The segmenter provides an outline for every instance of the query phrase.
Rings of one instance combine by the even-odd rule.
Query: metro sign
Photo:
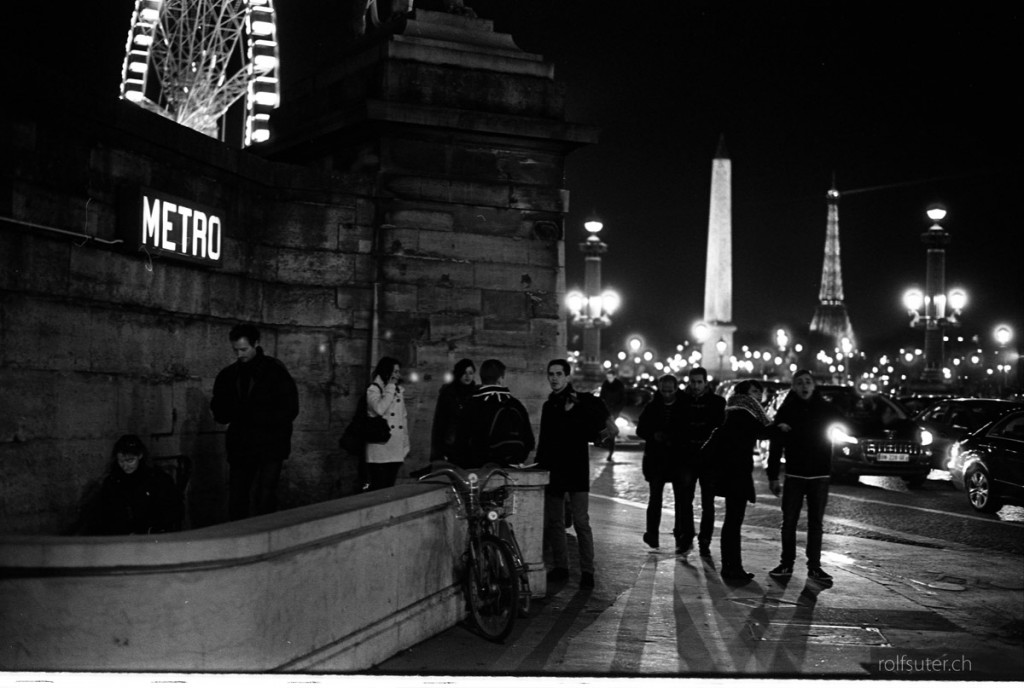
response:
[[[129,241],[129,248],[147,251],[150,255],[209,265],[219,266],[222,261],[223,235],[223,214],[220,210],[161,192],[146,188],[140,188],[132,203],[124,225],[124,232]]]

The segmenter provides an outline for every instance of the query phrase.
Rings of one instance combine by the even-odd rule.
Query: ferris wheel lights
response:
[[[277,93],[258,92],[254,95],[254,99],[257,104],[276,108],[279,103],[279,97]]]
[[[239,98],[245,97],[243,145],[270,139],[269,111],[279,106],[280,100],[277,72],[280,68],[279,47],[276,40],[276,15],[273,0],[135,0],[121,72],[120,97],[209,136],[223,135],[222,121]]]
[[[274,34],[274,25],[272,22],[255,20],[250,25],[252,33],[255,35],[266,36],[270,36]]]
[[[278,67],[279,61],[277,57],[273,55],[258,55],[254,57],[254,65],[257,71],[264,72],[270,71]]]
[[[265,73],[276,69],[279,65],[279,60],[277,54],[277,43],[271,40],[261,39],[253,42],[252,53],[253,64],[257,72]]]

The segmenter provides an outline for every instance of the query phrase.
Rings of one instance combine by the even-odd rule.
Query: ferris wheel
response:
[[[275,12],[272,0],[136,0],[122,70],[121,93],[122,98],[214,138],[223,137],[225,118],[231,106],[244,97],[243,146],[268,140],[270,112],[280,104],[279,59]]]

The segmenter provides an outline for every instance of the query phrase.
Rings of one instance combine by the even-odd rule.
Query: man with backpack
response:
[[[523,463],[535,446],[535,440],[528,413],[522,403],[514,397],[504,383],[506,367],[500,360],[490,359],[483,362],[480,368],[481,387],[470,399],[459,421],[457,434],[466,441],[467,455],[461,458],[459,465],[464,468],[477,468],[489,463],[507,466]]]

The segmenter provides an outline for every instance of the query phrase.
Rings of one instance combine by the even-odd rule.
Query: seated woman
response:
[[[177,529],[181,508],[173,481],[165,472],[148,465],[148,452],[140,439],[134,435],[123,435],[112,448],[110,469],[90,509],[85,532],[92,535],[146,534],[167,532]]]

